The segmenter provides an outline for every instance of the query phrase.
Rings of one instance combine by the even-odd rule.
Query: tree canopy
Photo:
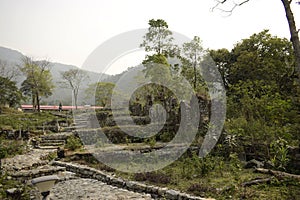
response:
[[[81,86],[82,82],[88,78],[88,76],[86,72],[80,69],[70,69],[70,70],[63,72],[61,72],[61,76],[63,80],[62,83],[65,86],[69,88],[71,88],[73,96],[76,109],[77,109],[78,103],[78,96],[79,90]]]
[[[95,98],[95,103],[96,105],[106,107],[110,107],[113,90],[115,86],[115,84],[114,83],[104,82],[100,82],[89,85],[89,86],[86,90],[87,98]]]
[[[11,107],[15,106],[20,104],[21,100],[23,100],[23,97],[21,92],[16,85],[16,83],[10,80],[8,79],[10,78],[2,77],[0,75],[0,86],[1,84],[0,93],[0,105],[8,105]]]
[[[22,82],[21,89],[21,90],[24,94],[32,99],[32,104],[34,108],[35,109],[37,105],[37,110],[40,111],[40,103],[41,97],[48,97],[52,95],[52,91],[54,87],[54,85],[52,81],[52,75],[50,71],[50,62],[49,62],[45,60],[39,61],[35,60],[32,58],[26,56],[22,58],[22,65],[20,68],[21,72],[25,75],[26,79]]]

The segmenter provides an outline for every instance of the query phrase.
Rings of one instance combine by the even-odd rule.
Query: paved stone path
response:
[[[57,183],[51,191],[51,194],[49,195],[49,199],[54,200],[125,200],[129,199],[140,200],[152,200],[151,196],[148,194],[143,194],[137,193],[116,187],[112,186],[96,180],[79,178],[77,179],[68,180],[61,182]]]
[[[91,179],[86,179],[75,177],[72,175],[69,177],[62,176],[60,175],[61,181],[57,183],[51,191],[51,194],[49,195],[49,199],[54,200],[124,200],[128,199],[143,200],[148,200],[152,199],[149,194],[145,194],[137,193],[106,184],[100,181]],[[49,150],[33,149],[23,155],[18,155],[12,158],[7,158],[2,161],[2,166],[5,171],[15,172],[14,173],[18,172],[46,167],[48,166],[48,160],[41,159],[51,152],[56,150]],[[39,200],[40,198],[39,192],[35,188],[31,193],[31,200]]]
[[[12,158],[7,158],[2,160],[2,166],[3,170],[8,171],[13,171],[28,170],[34,168],[35,168],[38,166],[46,165],[48,162],[49,161],[41,158],[45,157],[51,152],[56,151],[54,150],[47,150],[33,149],[31,150],[25,154],[21,155],[17,155]]]

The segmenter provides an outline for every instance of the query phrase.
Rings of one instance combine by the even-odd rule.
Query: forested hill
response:
[[[52,96],[46,99],[42,99],[43,103],[52,104],[56,104],[61,101],[67,104],[71,102],[71,90],[62,87],[59,83],[61,79],[60,73],[66,71],[70,69],[75,69],[79,67],[72,65],[68,65],[56,62],[51,62],[51,70],[53,81],[56,87],[55,88]],[[21,60],[24,55],[21,52],[4,47],[0,47],[0,59],[1,63],[6,65],[10,68],[16,67],[16,66],[21,64]],[[78,101],[82,104],[87,102],[84,98],[85,96],[84,91],[88,85],[99,81],[100,78],[105,79],[110,77],[109,75],[97,73],[96,72],[86,71],[89,77],[90,78],[82,83],[81,94]],[[16,81],[19,86],[25,78],[20,72],[20,76],[16,77],[15,81]],[[51,61],[51,57],[50,60]]]

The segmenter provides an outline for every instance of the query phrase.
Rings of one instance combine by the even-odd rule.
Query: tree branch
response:
[[[271,181],[274,177],[269,177],[271,178],[260,179],[262,178],[258,179],[252,180],[248,182],[245,182],[241,184],[243,188],[244,187],[248,187],[248,186],[260,184],[265,183],[270,183]]]
[[[278,171],[267,169],[262,168],[258,168],[254,171],[257,172],[266,174],[270,174],[275,176],[280,179],[287,178],[292,178],[297,180],[300,181],[300,175],[291,174],[284,172]]]
[[[219,7],[220,4],[226,4],[224,3],[228,2],[228,0],[224,0],[220,1],[221,0],[216,0],[216,5],[210,10],[215,11],[213,10],[217,9],[225,13],[230,13],[226,16],[230,16],[236,7],[241,6],[246,3],[250,1],[251,0],[245,0],[240,3],[233,2],[234,4],[231,9],[228,10],[220,8]]]

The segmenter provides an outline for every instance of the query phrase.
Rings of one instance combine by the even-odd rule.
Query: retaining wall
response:
[[[146,193],[150,194],[154,198],[159,198],[163,197],[167,199],[174,200],[213,200],[194,196],[174,190],[171,190],[167,188],[159,188],[161,187],[147,185],[139,182],[126,180],[109,175],[99,170],[86,166],[77,164],[61,162],[62,161],[54,161],[50,163],[55,166],[65,167],[67,171],[75,173],[79,176],[83,178],[87,178],[94,179],[104,182],[110,185],[112,185],[132,191],[142,193]]]

